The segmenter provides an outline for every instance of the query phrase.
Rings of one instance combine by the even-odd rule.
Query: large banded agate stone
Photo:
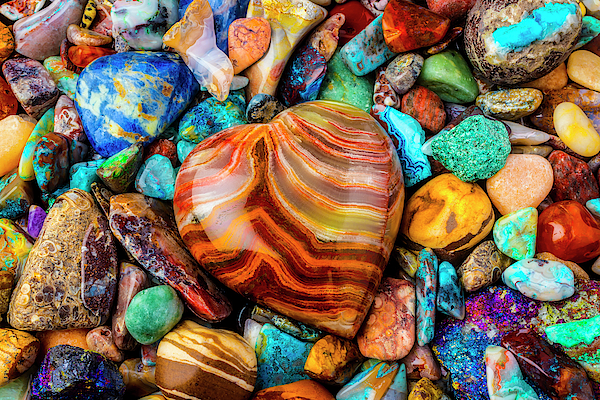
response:
[[[182,165],[177,178],[174,201],[177,224],[182,238],[200,264],[224,284],[241,294],[292,318],[346,338],[354,337],[365,317],[381,279],[399,228],[405,193],[399,159],[387,134],[371,116],[355,107],[330,101],[314,101],[292,107],[281,113],[269,123],[237,126],[222,131],[201,142],[190,154]]]

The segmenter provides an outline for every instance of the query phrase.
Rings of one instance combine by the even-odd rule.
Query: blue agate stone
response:
[[[77,86],[75,103],[91,146],[104,157],[109,157],[137,142],[148,144],[164,132],[167,128],[188,106],[198,91],[199,86],[193,75],[179,55],[165,52],[125,52],[99,58],[86,67],[80,75]]]

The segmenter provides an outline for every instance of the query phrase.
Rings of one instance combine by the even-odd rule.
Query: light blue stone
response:
[[[493,230],[493,235],[494,241],[501,252],[515,260],[522,260],[531,258],[535,255],[538,215],[537,209],[530,207],[526,207],[504,215],[495,222]]]
[[[185,159],[189,154],[196,146],[198,144],[185,140],[180,140],[177,144],[177,150],[178,158],[181,163],[183,163]]]
[[[417,318],[416,329],[417,341],[420,346],[426,345],[433,339],[435,331],[435,321],[436,303],[438,270],[438,259],[434,252],[429,248],[425,248],[418,254],[419,266],[415,275],[416,289],[416,314]]]
[[[376,18],[364,29],[357,35],[342,47],[341,54],[344,61],[350,70],[357,76],[363,76],[374,70],[398,54],[390,50],[385,42],[383,32],[382,23],[383,13]]]
[[[387,106],[379,116],[380,120],[387,126],[387,131],[393,142],[400,159],[404,176],[405,186],[411,187],[432,175],[431,166],[427,157],[422,151],[422,146],[425,141],[425,133],[420,124],[414,118],[395,109],[393,107]]]
[[[592,199],[586,202],[585,206],[594,216],[600,218],[600,198],[596,198],[598,199]]]
[[[566,266],[560,262],[535,259],[527,259],[518,261],[510,266],[503,272],[502,277],[503,282],[509,287],[518,291],[525,296],[540,301],[559,301],[570,297],[575,293],[574,275],[572,271]]]
[[[399,368],[398,363],[394,362],[388,363],[373,359],[369,359],[361,367],[361,371],[352,378],[336,395],[336,400],[370,400],[374,399],[377,393],[384,389],[383,385],[386,383],[391,386],[393,379],[397,373]],[[394,375],[391,382],[387,382],[390,375]]]
[[[70,189],[78,188],[91,193],[91,184],[95,182],[101,182],[96,172],[100,165],[106,160],[102,159],[86,162],[78,163],[71,166],[70,173]]]
[[[521,49],[530,45],[534,42],[547,39],[551,36],[557,34],[563,27],[567,18],[572,15],[576,15],[578,6],[576,4],[554,3],[548,3],[543,6],[532,11],[530,15],[518,22],[518,23],[496,29],[492,35],[495,42],[499,47],[504,48],[508,51]]]
[[[124,52],[97,59],[83,70],[78,79],[75,104],[90,143],[94,149],[104,157],[109,157],[137,142],[148,144],[164,132],[168,127],[188,106],[200,88],[193,75],[179,55],[165,52]]]
[[[174,195],[174,189],[176,176],[176,172],[168,158],[159,154],[155,154],[146,160],[138,172],[135,182],[135,186],[137,191],[147,196],[157,198],[163,200],[172,200]]]
[[[461,320],[465,318],[465,303],[464,294],[454,266],[448,262],[445,261],[440,263],[438,269],[438,290],[436,300],[437,310],[445,314]]]
[[[258,363],[257,378],[254,390],[258,390],[290,383],[310,378],[304,372],[304,366],[310,351],[314,343],[300,341],[294,337],[283,332],[271,324],[267,323],[261,328],[255,347]]]
[[[406,368],[404,364],[400,364],[397,375],[396,375],[387,391],[381,399],[382,400],[406,400],[408,397],[408,385],[406,372]]]

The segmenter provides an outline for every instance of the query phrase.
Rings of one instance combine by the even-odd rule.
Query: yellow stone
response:
[[[573,103],[567,102],[563,102],[557,106],[553,114],[554,126],[558,135],[565,145],[578,154],[587,157],[591,157],[600,152],[600,136],[589,119],[580,107]],[[597,70],[600,71],[600,63]]]
[[[440,400],[443,394],[442,390],[435,385],[432,381],[425,377],[420,380],[417,383],[411,391],[408,397],[408,400]]]
[[[509,154],[505,166],[493,176],[486,181],[487,193],[492,202],[501,214],[505,215],[526,207],[537,207],[551,191],[553,184],[553,170],[549,161],[542,156],[530,154]]]
[[[600,91],[600,57],[592,52],[585,50],[577,50],[570,55],[567,66],[567,72],[570,79],[579,84],[589,89],[596,91]]]
[[[5,174],[18,167],[22,152],[35,124],[28,121],[16,115],[12,115],[0,120],[0,160],[3,160],[0,164],[0,176],[4,176]]]
[[[495,219],[491,201],[478,184],[464,182],[452,174],[444,174],[436,177],[418,189],[408,201],[402,218],[401,233],[406,239],[424,247],[440,250],[438,254],[447,254],[450,259],[454,254],[470,249],[475,246],[489,234],[493,227]]]
[[[5,385],[12,379],[16,378],[25,372],[34,364],[40,345],[39,341],[32,335],[26,332],[13,329],[0,329],[0,387]]]

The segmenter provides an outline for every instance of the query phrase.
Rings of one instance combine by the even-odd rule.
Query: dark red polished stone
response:
[[[342,46],[348,42],[359,33],[376,18],[375,16],[362,5],[360,1],[355,0],[336,5],[329,13],[329,15],[333,15],[337,13],[342,13],[346,17],[344,25],[340,28],[338,46]]]
[[[401,108],[402,112],[411,116],[417,120],[423,128],[433,133],[437,133],[443,128],[446,121],[446,115],[443,103],[439,96],[432,91],[422,86],[415,85],[402,97]]]
[[[562,259],[579,263],[591,260],[600,255],[600,224],[586,208],[576,201],[568,200],[551,204],[539,216],[538,223],[536,249],[536,253],[549,252]]]
[[[554,183],[550,196],[556,202],[564,200],[575,200],[584,205],[589,200],[599,198],[600,194],[597,181],[587,163],[562,151],[553,151],[547,159],[552,165],[554,176]]]

